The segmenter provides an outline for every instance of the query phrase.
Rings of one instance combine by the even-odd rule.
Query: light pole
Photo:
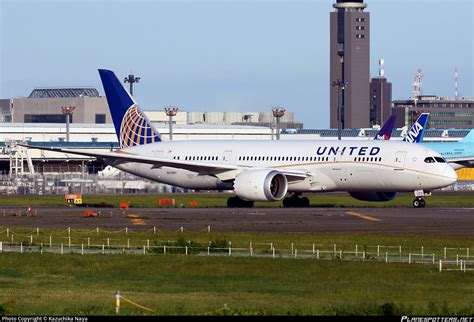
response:
[[[275,107],[271,109],[274,117],[275,117],[276,121],[276,139],[279,140],[280,140],[280,118],[284,116],[286,110],[284,109],[286,108],[279,107]]]
[[[124,78],[124,83],[130,83],[130,95],[133,96],[133,84],[135,83],[139,83],[139,79],[140,81],[141,77],[135,77],[135,75],[131,74]]]
[[[75,107],[71,106],[67,107],[61,107],[62,115],[63,113],[66,117],[66,142],[69,142],[69,135],[70,131],[69,128],[70,123],[70,119],[75,109]]]
[[[338,114],[337,112],[338,118],[338,140],[341,140],[342,124],[342,115],[344,103],[343,104],[344,91],[348,84],[348,82],[340,81],[342,80],[337,80],[332,83],[332,86],[337,86],[338,88]]]
[[[164,108],[166,114],[169,118],[169,139],[172,140],[172,131],[173,117],[176,116],[176,115],[180,108],[172,106],[169,106]]]

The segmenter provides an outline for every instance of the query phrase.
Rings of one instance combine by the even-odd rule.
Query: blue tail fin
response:
[[[376,135],[374,138],[374,140],[389,140],[392,134],[396,118],[396,116],[395,115],[391,115],[384,124],[380,130]]]
[[[423,138],[424,132],[428,123],[429,119],[429,113],[422,113],[415,122],[407,133],[406,137],[403,140],[404,142],[417,143],[421,142]]]
[[[113,71],[100,69],[99,72],[109,107],[110,111],[121,148],[152,143],[161,141],[160,134],[145,115],[141,112],[136,103],[117,78]]]
[[[468,135],[463,138],[460,142],[469,143],[470,143],[474,142],[474,130],[470,129],[472,130],[468,133]]]

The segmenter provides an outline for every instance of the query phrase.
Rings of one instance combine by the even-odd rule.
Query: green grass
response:
[[[131,201],[131,207],[158,207],[157,202],[158,198],[174,198],[176,203],[176,207],[189,207],[190,201],[198,201],[199,207],[226,207],[226,202],[229,195],[212,193],[213,194],[196,193],[198,194],[175,194],[149,195],[121,195],[107,196],[83,195],[83,204],[94,205],[103,203],[111,206],[118,207],[120,202]],[[394,200],[386,202],[367,202],[355,200],[346,194],[338,193],[329,193],[325,194],[307,194],[312,206],[318,207],[411,207],[414,198],[412,194],[400,194]],[[0,206],[65,206],[63,196],[0,196]],[[438,193],[426,198],[428,207],[474,207],[474,199],[472,194],[448,194]],[[282,201],[276,202],[256,202],[255,207],[282,207]]]
[[[117,290],[128,299],[155,310],[157,315],[204,315],[208,314],[267,315],[381,315],[387,314],[406,315],[474,315],[474,272],[445,271],[439,273],[436,265],[330,260],[269,258],[251,257],[160,255],[100,255],[16,253],[0,253],[0,303],[10,303],[0,307],[0,315],[4,307],[8,314],[29,315],[114,315],[114,295]],[[248,247],[251,241],[254,248],[266,249],[271,241],[277,249],[289,249],[292,242],[297,249],[311,249],[312,242],[331,250],[334,243],[341,247],[352,248],[354,244],[365,245],[402,245],[404,254],[411,248],[415,251],[424,246],[426,252],[436,251],[441,257],[443,246],[474,249],[474,239],[404,236],[344,234],[274,233],[181,233],[161,232],[157,234],[149,233],[100,232],[72,230],[72,242],[83,242],[88,237],[97,242],[109,237],[123,242],[127,238],[137,245],[143,245],[145,239],[150,239],[152,245],[169,241],[184,240],[205,245],[210,241],[231,241],[233,247]],[[41,230],[39,236],[34,238],[34,243],[50,240],[48,235],[67,236],[67,230]],[[123,302],[121,315],[138,315],[150,313]],[[14,228],[15,233],[28,241],[28,234],[35,231],[30,228]],[[6,241],[5,228],[0,226],[0,240]]]
[[[33,315],[108,315],[114,314],[114,294],[118,289],[124,297],[153,309],[160,315],[248,314],[271,315],[326,315],[343,314],[380,315],[386,313],[416,315],[472,315],[474,311],[472,295],[474,290],[474,275],[460,272],[437,272],[435,267],[428,265],[389,264],[374,262],[319,261],[309,260],[183,256],[175,255],[135,256],[101,255],[1,254],[0,259],[0,303],[13,301],[10,314]],[[121,314],[150,314],[123,301]],[[229,310],[223,310],[225,305]]]

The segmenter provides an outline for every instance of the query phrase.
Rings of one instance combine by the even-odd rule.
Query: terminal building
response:
[[[456,99],[431,95],[420,95],[416,99],[400,100],[393,100],[392,114],[397,116],[396,126],[401,127],[412,124],[422,112],[430,112],[430,119],[429,126],[432,128],[451,129],[449,128],[472,129],[474,126],[474,98],[466,98]]]

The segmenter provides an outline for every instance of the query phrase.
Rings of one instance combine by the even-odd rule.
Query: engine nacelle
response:
[[[247,170],[237,175],[234,182],[234,191],[239,198],[250,201],[273,201],[280,200],[287,194],[288,182],[286,176],[276,170],[261,169],[259,170]]]
[[[397,193],[395,192],[349,192],[350,196],[358,200],[367,201],[378,201],[376,202],[383,201],[389,201],[395,198],[395,197]]]

